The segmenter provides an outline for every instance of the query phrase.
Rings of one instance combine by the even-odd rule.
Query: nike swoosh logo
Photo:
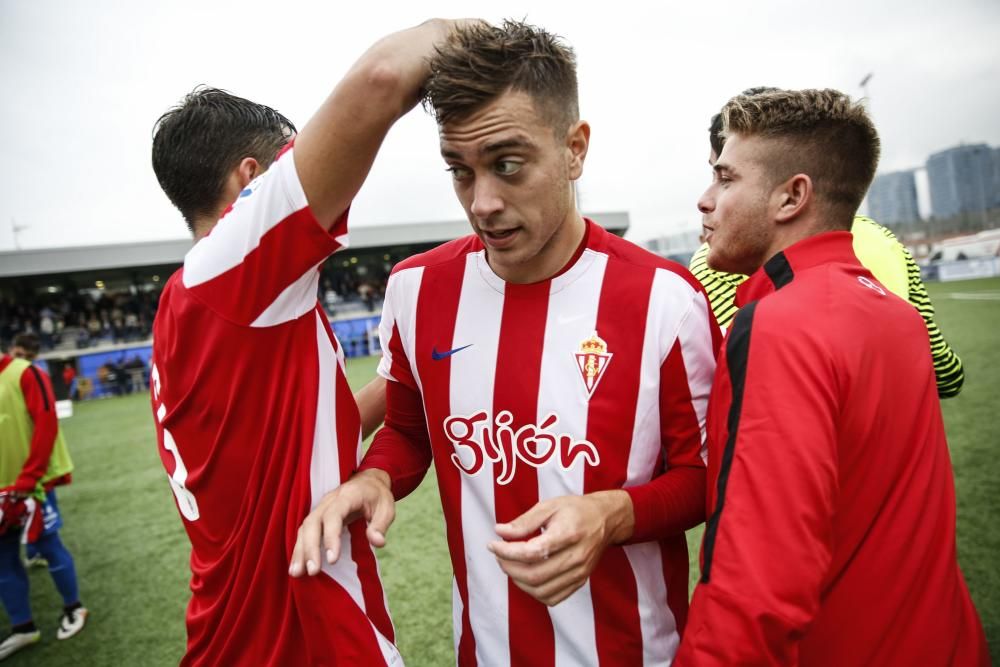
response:
[[[472,344],[468,344],[463,346],[459,347],[443,352],[438,352],[436,348],[432,348],[432,358],[435,360],[441,360],[446,358],[460,351],[472,346]]]

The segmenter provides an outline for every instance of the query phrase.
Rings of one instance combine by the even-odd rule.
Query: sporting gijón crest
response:
[[[575,354],[576,361],[586,390],[588,399],[593,395],[611,360],[613,354],[608,352],[607,343],[594,332],[591,336],[580,343],[579,349]]]

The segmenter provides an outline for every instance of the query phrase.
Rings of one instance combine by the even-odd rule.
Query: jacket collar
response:
[[[853,235],[847,231],[831,231],[814,235],[793,244],[771,258],[746,281],[737,288],[735,301],[738,308],[760,299],[790,283],[798,273],[822,264],[835,263],[859,264],[853,249]]]

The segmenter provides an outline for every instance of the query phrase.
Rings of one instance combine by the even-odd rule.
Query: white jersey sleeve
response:
[[[208,236],[200,240],[185,256],[182,283],[200,301],[226,318],[238,324],[256,327],[273,326],[300,317],[315,307],[319,275],[318,268],[329,255],[347,244],[347,211],[342,215],[329,232],[322,227],[311,212],[295,168],[293,150],[287,150],[270,168],[247,185]]]

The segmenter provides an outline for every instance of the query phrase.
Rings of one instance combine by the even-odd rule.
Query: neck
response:
[[[793,245],[808,238],[827,231],[834,231],[830,226],[824,225],[816,216],[808,216],[780,225],[777,229],[770,246],[762,261],[761,267],[776,255]]]
[[[195,243],[209,234],[229,207],[234,203],[242,190],[256,174],[255,169],[244,174],[240,174],[240,167],[230,173],[218,200],[216,209],[207,215],[196,216],[192,224]],[[247,158],[245,162],[253,159]],[[253,160],[253,165],[258,164]]]
[[[196,217],[193,223],[193,233],[195,242],[199,241],[210,233],[224,213],[226,207],[221,207],[213,214]]]

